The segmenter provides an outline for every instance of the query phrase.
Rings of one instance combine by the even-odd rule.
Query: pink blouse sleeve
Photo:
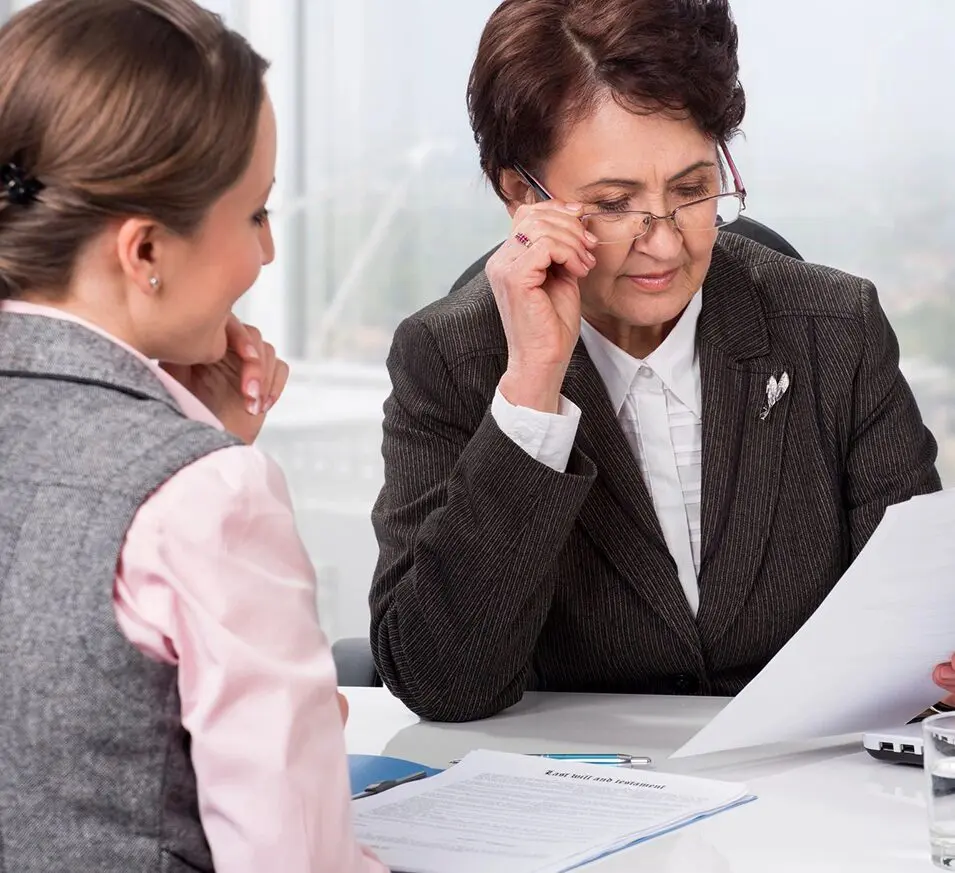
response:
[[[386,869],[355,842],[350,813],[349,779],[331,650],[317,620],[314,572],[296,530],[286,483],[278,467],[254,447],[234,447],[215,452],[179,472],[140,508],[129,531],[121,557],[114,598],[118,620],[126,636],[146,654],[178,664],[183,724],[191,735],[202,822],[212,850],[217,873],[259,873],[266,869],[289,873],[379,873]]]

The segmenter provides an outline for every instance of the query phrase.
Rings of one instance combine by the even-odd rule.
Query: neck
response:
[[[78,295],[54,295],[40,291],[23,295],[20,299],[27,303],[59,310],[92,324],[149,358],[155,358],[132,325],[125,307],[118,305],[109,307],[109,312],[104,311],[108,308],[101,304],[94,306]]]
[[[680,317],[663,324],[647,326],[633,325],[606,316],[594,315],[585,311],[583,316],[591,326],[609,341],[635,358],[644,359],[659,347],[670,333]]]

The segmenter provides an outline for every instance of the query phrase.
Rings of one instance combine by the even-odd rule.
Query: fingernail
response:
[[[582,204],[576,203],[566,203],[565,206],[566,209],[571,212],[580,212],[583,208]]]
[[[598,242],[598,238],[592,233],[588,231],[585,231],[585,238],[594,245]]]
[[[259,359],[259,354],[255,346],[250,344],[246,348],[246,356],[247,358],[256,360]]]
[[[594,265],[598,262],[594,254],[588,251],[586,252],[587,260]]]
[[[258,415],[261,407],[260,397],[261,391],[260,383],[256,380],[252,380],[249,384],[247,390],[247,395],[250,399],[247,403],[247,409],[251,415]]]
[[[269,398],[265,403],[262,410],[263,414],[268,413],[274,405],[275,401],[274,398]]]

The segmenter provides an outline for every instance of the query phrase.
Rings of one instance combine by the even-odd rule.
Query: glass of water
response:
[[[955,869],[955,713],[941,713],[923,720],[924,767],[928,784],[928,806],[931,850],[933,862],[940,867]]]

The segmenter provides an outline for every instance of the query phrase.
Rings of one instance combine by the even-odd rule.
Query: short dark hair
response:
[[[500,173],[518,163],[535,173],[560,146],[560,138],[569,125],[586,117],[607,92],[623,107],[635,112],[667,111],[690,117],[703,133],[717,140],[729,140],[738,130],[745,112],[745,95],[738,79],[738,32],[727,0],[504,0],[492,15],[484,30],[468,84],[468,108],[482,167],[498,195],[505,200]]]

